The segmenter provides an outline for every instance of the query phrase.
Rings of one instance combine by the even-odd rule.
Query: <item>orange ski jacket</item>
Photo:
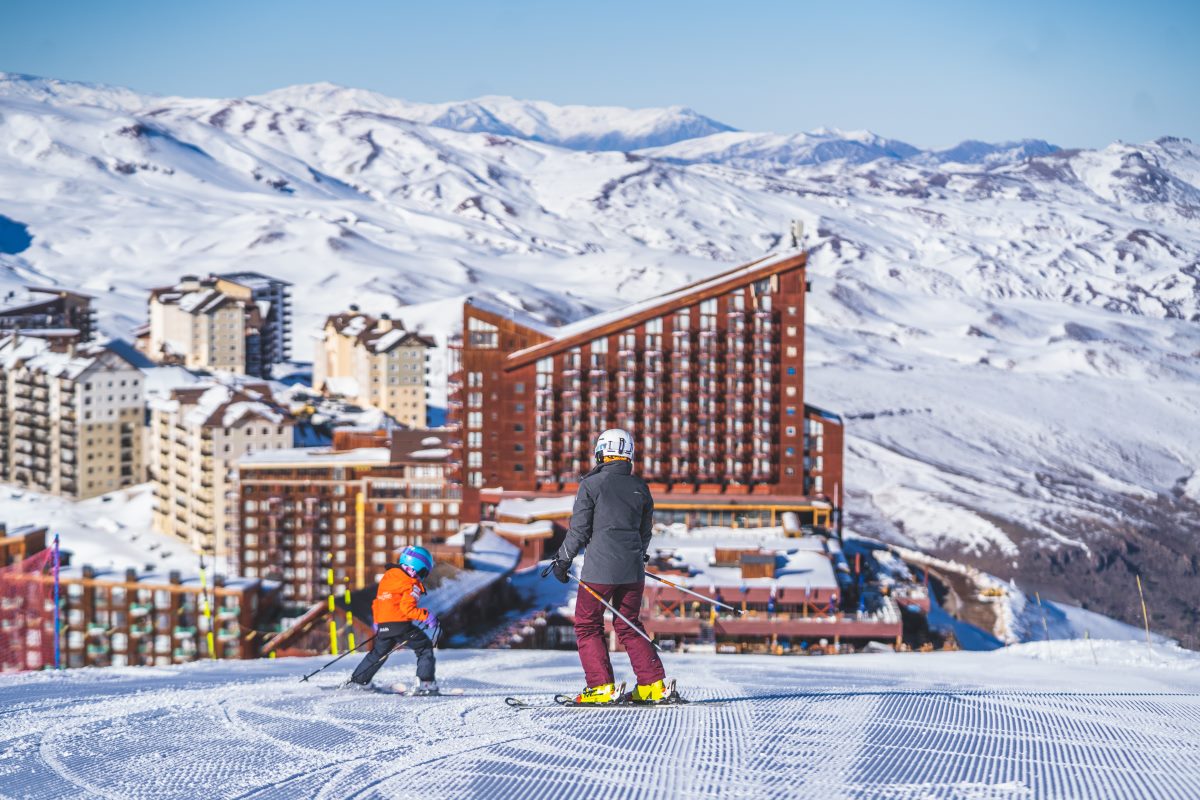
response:
[[[387,570],[377,588],[377,595],[372,605],[374,623],[425,621],[430,611],[417,605],[418,600],[427,592],[422,582],[410,576],[400,568],[392,568]]]

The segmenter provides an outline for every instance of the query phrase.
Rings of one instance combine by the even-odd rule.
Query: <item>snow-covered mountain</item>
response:
[[[846,132],[830,129],[820,129],[814,132],[791,135],[734,131],[685,140],[647,150],[644,155],[679,164],[711,163],[762,171],[771,171],[836,162],[840,164],[865,164],[879,159],[902,160],[921,155],[920,149],[901,141],[883,138],[867,131]]]
[[[443,337],[458,323],[462,296],[482,292],[555,322],[657,293],[777,248],[790,219],[805,221],[812,275],[809,393],[814,402],[845,413],[849,431],[847,477],[853,525],[866,533],[970,558],[1002,578],[1018,573],[1028,588],[1133,620],[1132,571],[1142,571],[1166,631],[1196,630],[1194,586],[1200,545],[1200,147],[1173,137],[1094,150],[1059,150],[1037,141],[924,151],[873,135],[824,132],[791,137],[733,132],[703,121],[690,139],[683,112],[585,109],[490,99],[428,107],[336,87],[310,85],[235,101],[149,97],[123,90],[9,76],[0,80],[0,216],[8,218],[0,262],[0,285],[58,281],[97,293],[108,332],[126,335],[144,316],[145,289],[188,272],[255,268],[296,282],[298,353],[324,313],[356,301],[367,312],[390,311]],[[572,149],[561,144],[627,141],[657,146],[634,151]]]
[[[489,133],[522,138],[580,150],[629,150],[667,145],[679,141],[731,130],[728,126],[683,107],[636,109],[574,105],[556,105],[548,102],[519,100],[501,96],[487,96],[465,101],[433,104],[413,103],[366,91],[321,83],[289,87],[251,99],[273,107],[284,105],[333,114],[366,111],[467,133]]]

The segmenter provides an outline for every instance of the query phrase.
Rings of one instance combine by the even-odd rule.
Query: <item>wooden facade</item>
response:
[[[560,329],[550,329],[498,307],[467,300],[459,364],[451,379],[450,418],[461,430],[458,477],[464,485],[464,519],[481,514],[480,489],[500,487],[506,492],[548,494],[574,492],[579,477],[593,466],[592,445],[604,428],[621,427],[633,432],[638,451],[635,468],[649,483],[661,505],[686,497],[696,509],[752,502],[762,496],[785,498],[784,506],[830,509],[831,525],[838,526],[842,504],[842,420],[804,403],[805,253],[754,262],[634,307]]]

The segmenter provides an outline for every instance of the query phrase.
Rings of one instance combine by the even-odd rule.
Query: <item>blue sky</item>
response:
[[[975,2],[704,2],[439,2],[341,2],[113,1],[71,2],[8,0],[0,5],[0,70],[127,86],[141,91],[192,96],[240,96],[298,83],[329,81],[420,101],[445,101],[495,93],[557,102],[635,106],[685,105],[741,129],[793,132],[821,127],[865,128],[921,146],[949,145],[963,139],[1044,138],[1064,146],[1100,146],[1114,140],[1140,141],[1171,133],[1200,141],[1200,2]]]

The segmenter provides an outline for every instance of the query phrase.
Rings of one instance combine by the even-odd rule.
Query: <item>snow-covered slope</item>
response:
[[[17,797],[276,798],[314,797],[529,798],[981,798],[1186,798],[1200,785],[1200,666],[1194,654],[1101,642],[1054,642],[1052,648],[1027,644],[996,653],[950,653],[811,658],[672,656],[667,669],[693,704],[669,709],[511,709],[503,703],[507,694],[547,703],[554,692],[576,690],[582,680],[576,653],[546,651],[440,651],[438,681],[466,691],[460,696],[415,698],[336,688],[354,666],[349,658],[305,684],[298,679],[327,658],[196,663],[180,668],[116,668],[0,677],[4,722],[0,736],[0,795]],[[413,681],[412,656],[399,652],[377,675],[379,685]],[[619,653],[615,664],[621,681],[630,677]]]
[[[790,219],[805,221],[814,289],[810,298],[809,399],[845,414],[849,431],[847,473],[852,525],[866,533],[968,557],[1004,579],[1018,573],[1046,596],[1137,621],[1131,574],[1142,571],[1164,630],[1179,635],[1197,629],[1195,603],[1184,596],[1200,545],[1200,147],[1181,138],[1048,153],[1036,142],[923,152],[871,135],[824,132],[804,138],[718,132],[640,153],[578,151],[534,140],[606,133],[628,137],[656,130],[656,113],[592,111],[482,99],[476,103],[507,128],[478,127],[465,110],[412,111],[418,105],[336,87],[308,86],[240,100],[141,97],[119,90],[10,76],[0,81],[0,212],[33,238],[0,254],[0,289],[22,282],[60,282],[97,293],[107,332],[125,335],[144,317],[145,289],[189,273],[255,268],[296,282],[298,354],[324,313],[356,302],[367,312],[390,311],[443,337],[456,327],[464,294],[481,292],[555,322],[664,291],[776,248]],[[760,139],[779,151],[766,166],[750,146]],[[723,152],[722,143],[749,142],[743,158]],[[809,164],[787,155],[798,142],[809,147]],[[550,129],[532,124],[537,108]]]

